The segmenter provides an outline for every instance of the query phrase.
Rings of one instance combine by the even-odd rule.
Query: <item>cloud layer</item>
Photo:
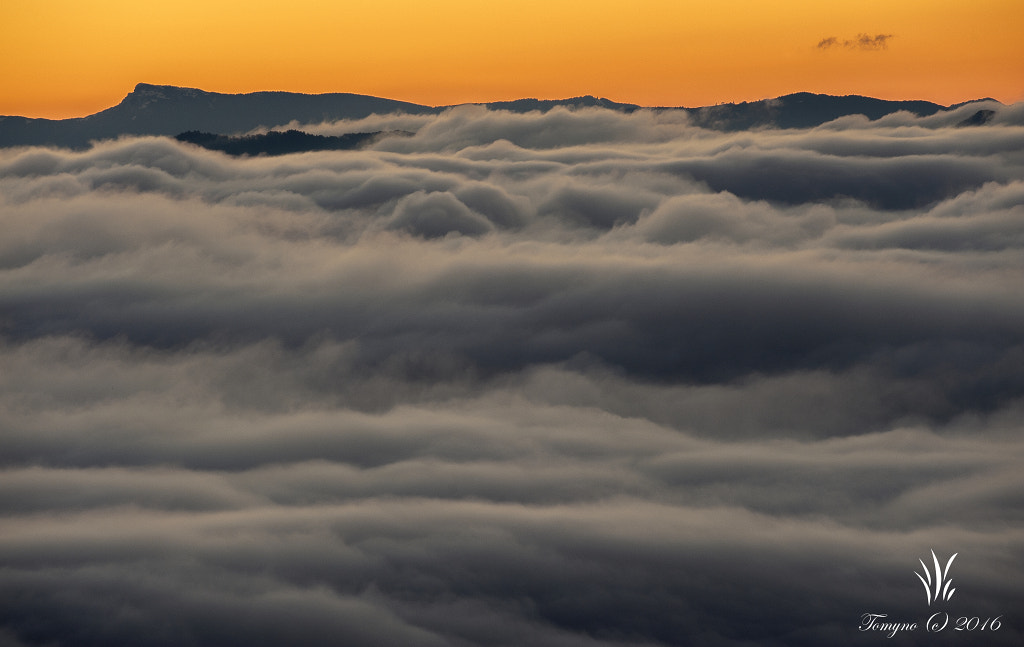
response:
[[[693,127],[676,112],[582,110],[511,114],[467,106],[436,116],[390,116],[306,127],[312,133],[411,130],[415,136],[383,139],[367,150],[237,159],[162,138],[123,139],[79,153],[42,149],[0,150],[0,502],[0,645],[777,645],[878,644],[885,635],[857,631],[862,613],[875,612],[922,622],[930,612],[913,572],[929,549],[957,557],[950,615],[1004,617],[1002,629],[977,638],[981,644],[1020,644],[1024,556],[1021,419],[1024,414],[1024,114],[1020,106],[972,105],[930,117],[844,118],[815,129],[722,134]],[[984,128],[955,127],[981,108],[997,111]],[[930,644],[924,629],[903,636],[904,644]]]

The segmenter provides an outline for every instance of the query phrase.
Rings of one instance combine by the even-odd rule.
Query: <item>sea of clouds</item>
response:
[[[437,116],[390,116],[304,127],[319,134],[404,129],[365,150],[238,159],[159,137],[100,142],[84,153],[31,147],[0,152],[0,647],[239,645],[578,646],[886,644],[886,633],[858,630],[864,612],[921,622],[931,614],[1002,619],[1000,630],[945,636],[950,644],[1017,645],[1024,639],[1024,107],[992,106],[996,117],[984,127],[957,127],[978,105],[923,119],[900,113],[874,122],[850,116],[814,129],[723,133],[690,126],[682,112],[584,110],[518,114],[462,106]],[[952,600],[929,606],[914,571],[933,548],[943,561],[955,551]],[[898,637],[899,644],[935,644],[923,626]]]

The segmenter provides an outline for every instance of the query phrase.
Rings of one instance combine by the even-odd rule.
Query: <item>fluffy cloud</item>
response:
[[[1024,534],[1019,471],[1024,388],[1024,298],[1020,290],[1024,177],[1020,107],[984,104],[997,112],[983,128],[956,127],[978,107],[926,118],[841,119],[816,129],[722,134],[690,126],[675,113],[586,110],[512,114],[463,107],[438,116],[386,117],[316,126],[316,132],[402,129],[416,135],[382,139],[370,150],[238,159],[160,138],[124,139],[77,153],[36,148],[0,150],[0,514],[0,645],[158,645],[741,645],[873,644],[885,637],[857,631],[866,611],[922,621],[928,609],[913,572],[919,556],[957,553],[953,613],[1005,619],[985,644],[1019,644]],[[906,635],[909,644],[927,644],[928,633]]]

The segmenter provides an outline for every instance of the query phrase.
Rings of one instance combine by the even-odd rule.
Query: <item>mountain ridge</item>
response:
[[[343,119],[361,119],[376,113],[436,114],[459,105],[478,105],[490,109],[517,112],[546,111],[559,107],[574,109],[596,107],[629,113],[646,107],[588,95],[558,100],[527,98],[509,101],[433,106],[352,93],[307,94],[279,91],[263,91],[239,94],[226,94],[185,87],[138,83],[130,93],[116,105],[88,116],[59,120],[0,115],[0,146],[41,145],[75,148],[87,147],[90,142],[127,135],[176,135],[190,130],[223,134],[242,133],[262,127],[280,126],[291,122],[310,123]],[[855,95],[837,96],[802,92],[757,101],[698,107],[649,107],[658,111],[677,110],[686,111],[696,126],[728,131],[762,127],[791,128],[812,127],[843,116],[860,113],[873,120],[903,109],[921,117],[988,99],[965,102],[948,107],[925,101],[893,101]]]

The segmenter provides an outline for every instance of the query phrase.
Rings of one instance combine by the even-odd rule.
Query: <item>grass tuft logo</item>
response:
[[[954,553],[947,562],[944,569],[940,567],[940,563],[933,549],[931,553],[934,565],[934,579],[923,560],[918,559],[923,568],[924,574],[914,572],[925,588],[929,607],[933,602],[939,600],[948,601],[956,590],[951,585],[951,580],[948,576],[950,567],[958,553]]]

